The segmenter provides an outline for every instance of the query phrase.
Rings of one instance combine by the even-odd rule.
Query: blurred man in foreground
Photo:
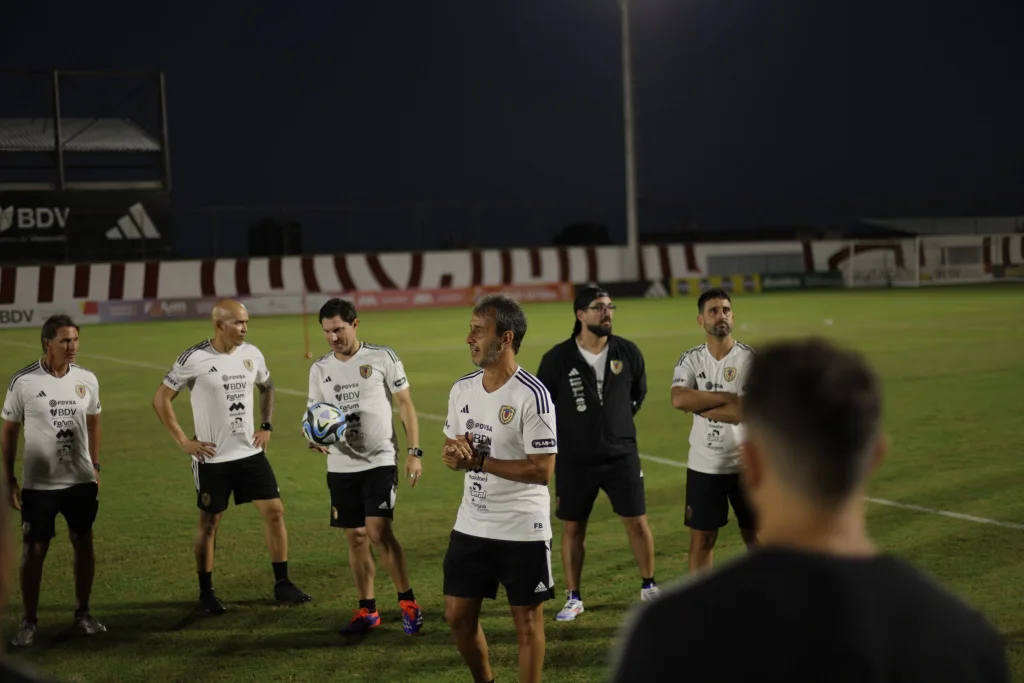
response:
[[[1009,681],[1001,638],[981,615],[898,559],[880,555],[866,532],[864,495],[870,474],[880,465],[887,446],[881,430],[882,393],[878,378],[860,357],[820,340],[764,346],[752,360],[743,406],[746,433],[741,452],[743,481],[758,518],[760,550],[671,590],[629,618],[613,670],[613,681],[670,680],[684,672],[687,680],[709,682],[769,680],[886,682]]]

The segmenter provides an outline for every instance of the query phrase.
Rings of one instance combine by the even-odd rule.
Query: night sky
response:
[[[574,219],[601,222],[619,239],[624,233],[623,153],[619,10],[615,0],[404,0],[400,2],[251,2],[95,3],[8,2],[0,28],[0,65],[26,68],[159,69],[167,72],[175,207],[224,205],[346,207],[370,230],[415,214],[419,231],[477,229],[498,211],[543,238]],[[1024,10],[1019,2],[866,2],[734,0],[632,0],[642,231],[661,231],[687,216],[707,219],[744,214],[770,223],[819,212],[858,215],[1024,212]]]

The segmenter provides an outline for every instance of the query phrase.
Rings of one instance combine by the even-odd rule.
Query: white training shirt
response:
[[[526,460],[528,454],[555,454],[557,450],[555,407],[548,391],[538,379],[519,367],[516,372],[502,387],[491,393],[484,390],[482,369],[456,381],[450,392],[447,418],[443,430],[448,439],[469,433],[469,440],[477,451],[486,449],[493,460]],[[550,525],[550,498],[548,486],[515,482],[492,474],[467,471],[464,478],[464,493],[453,530],[469,535],[497,540],[524,541],[550,540],[552,536]]]
[[[264,357],[257,347],[245,342],[227,354],[218,352],[207,339],[183,352],[163,379],[163,384],[176,392],[187,386],[190,392],[196,439],[215,444],[215,457],[205,459],[207,463],[227,462],[244,458],[262,452],[251,443],[254,430],[254,385],[266,383],[271,378]]]
[[[603,405],[603,388],[608,352],[608,344],[597,354],[592,353],[583,348],[578,342],[577,345],[582,356],[594,370],[596,375],[597,389],[599,399]]]
[[[95,476],[89,451],[86,415],[98,415],[101,411],[98,380],[92,372],[73,364],[64,376],[57,378],[47,372],[37,362],[16,373],[10,381],[2,410],[2,418],[7,421],[22,423],[25,442],[22,481],[22,488],[37,490],[59,490],[78,484],[94,482]]]
[[[747,365],[753,357],[753,348],[736,341],[734,346],[726,356],[720,360],[715,359],[704,344],[691,348],[682,354],[675,368],[672,385],[704,391],[722,391],[743,395],[747,372]],[[726,474],[738,472],[740,468],[739,450],[745,431],[742,424],[729,424],[707,419],[694,413],[689,443],[688,469],[711,474]]]
[[[327,471],[341,473],[358,472],[380,467],[397,465],[397,438],[393,420],[392,395],[409,389],[409,383],[402,362],[392,349],[363,342],[349,361],[342,361],[331,352],[318,359],[310,368],[307,407],[319,402],[325,402],[333,405],[346,415],[347,425],[343,439],[329,447]]]

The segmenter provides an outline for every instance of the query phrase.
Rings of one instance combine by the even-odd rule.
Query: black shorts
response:
[[[365,526],[367,517],[380,517],[392,519],[398,487],[398,475],[396,466],[385,466],[352,473],[327,472],[327,481],[331,499],[331,526],[342,528],[360,528]]]
[[[517,541],[497,540],[468,535],[452,530],[443,565],[444,569],[443,594],[451,597],[496,599],[499,583],[504,586],[509,604],[513,606],[533,606],[554,598],[554,582],[551,563],[551,541]]]
[[[694,529],[705,531],[715,530],[726,525],[728,521],[728,511],[730,503],[735,514],[739,528],[746,530],[756,530],[755,516],[743,491],[739,474],[708,474],[687,468],[685,525]]]
[[[90,533],[98,512],[98,485],[92,482],[73,485],[63,489],[53,490],[23,489],[21,515],[23,539],[26,542],[48,541],[56,536],[55,522],[58,513],[64,517],[70,532],[77,535],[84,535]]]
[[[584,521],[589,518],[599,490],[605,490],[615,513],[621,517],[638,517],[646,514],[643,475],[638,454],[616,458],[606,463],[596,465],[578,464],[570,460],[556,460],[555,486],[556,492],[556,517],[568,521]]]
[[[229,498],[233,492],[235,506],[257,500],[272,500],[280,498],[279,488],[272,468],[265,454],[261,452],[244,458],[221,463],[200,463],[193,459],[192,466],[197,494],[197,506],[206,513],[215,514],[223,512],[228,506]]]

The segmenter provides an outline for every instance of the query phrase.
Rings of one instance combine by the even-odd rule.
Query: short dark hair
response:
[[[514,353],[518,353],[521,344],[527,330],[527,318],[520,304],[511,296],[501,293],[484,295],[476,304],[472,314],[481,315],[492,311],[495,321],[497,334],[501,336],[509,331],[513,331],[513,341],[512,346]]]
[[[320,324],[325,319],[333,318],[337,316],[341,318],[344,322],[351,324],[357,317],[357,312],[353,303],[348,300],[335,297],[329,300],[322,305],[319,312],[319,320]]]
[[[698,312],[703,313],[706,302],[713,299],[723,299],[731,302],[731,298],[728,292],[721,288],[710,288],[701,294],[697,302]]]
[[[58,330],[65,327],[74,327],[76,331],[80,331],[79,325],[75,323],[71,317],[65,314],[57,314],[49,317],[43,324],[41,331],[41,344],[44,351],[46,346],[46,341],[51,341],[56,338]]]
[[[819,338],[781,342],[759,348],[751,363],[742,404],[743,420],[751,430],[763,430],[778,446],[771,454],[780,469],[780,474],[796,490],[819,502],[833,504],[843,501],[852,494],[868,475],[877,442],[881,435],[882,399],[881,381],[862,356]]]

